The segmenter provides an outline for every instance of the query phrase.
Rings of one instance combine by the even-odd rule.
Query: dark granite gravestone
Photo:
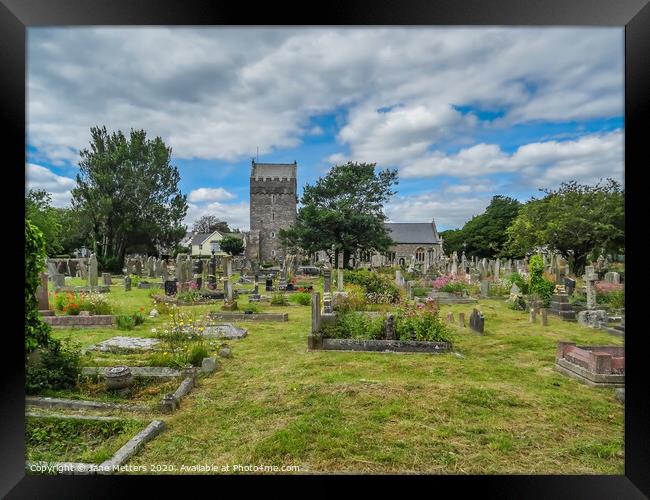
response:
[[[177,293],[177,282],[174,280],[167,280],[169,281],[165,281],[165,294],[169,296],[174,295]]]
[[[273,291],[273,282],[272,278],[266,278],[265,283],[265,289],[268,293],[268,291]]]
[[[479,310],[475,308],[470,316],[469,321],[469,325],[471,329],[481,334],[485,333],[484,332],[484,316]]]
[[[567,295],[572,295],[575,289],[576,285],[576,280],[566,277],[564,279],[564,287],[565,285]]]

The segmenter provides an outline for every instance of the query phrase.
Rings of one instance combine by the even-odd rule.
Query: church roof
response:
[[[435,224],[431,222],[425,223],[385,223],[385,226],[388,230],[391,237],[396,243],[435,244],[440,243],[440,239],[435,228]]]
[[[297,163],[286,164],[276,163],[257,163],[253,160],[252,164],[251,177],[256,178],[287,178],[289,179],[296,178]]]

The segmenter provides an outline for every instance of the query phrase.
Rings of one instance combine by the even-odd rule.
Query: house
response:
[[[213,249],[216,255],[227,255],[220,249],[220,241],[227,236],[232,236],[244,240],[244,246],[246,242],[242,233],[222,233],[218,231],[215,231],[211,233],[187,233],[180,244],[183,246],[188,248],[192,257],[211,257]]]

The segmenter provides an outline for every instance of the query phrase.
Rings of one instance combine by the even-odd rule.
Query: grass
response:
[[[247,338],[231,342],[233,358],[220,360],[223,369],[207,378],[184,399],[180,411],[165,417],[168,429],[128,462],[134,465],[161,463],[180,466],[198,463],[229,464],[299,465],[302,472],[477,474],[624,474],[624,410],[611,388],[593,388],[554,372],[556,342],[562,340],[585,344],[623,345],[622,339],[550,316],[548,327],[529,323],[527,313],[509,310],[501,300],[481,300],[477,307],[485,314],[485,336],[458,327],[454,351],[463,355],[397,354],[330,352],[307,352],[307,337],[310,327],[310,308],[292,304],[282,307],[259,303],[262,312],[289,312],[289,322],[234,323],[250,330]],[[56,329],[55,336],[71,336],[86,346],[115,335],[152,336],[151,327],[161,328],[165,317],[152,318],[128,332],[111,329]],[[124,293],[121,284],[111,288],[111,298],[119,312],[130,313],[145,305],[145,315],[153,305],[146,289]],[[125,362],[144,364],[145,355],[93,354],[86,364]],[[442,306],[441,314],[465,312],[467,319],[474,305]],[[216,309],[214,305],[180,308],[199,315]],[[248,301],[244,295],[238,299],[241,309]]]
[[[146,426],[142,423],[132,420],[105,421],[87,420],[66,420],[46,417],[42,418],[27,417],[25,435],[27,446],[27,461],[100,463],[112,457],[115,452]]]

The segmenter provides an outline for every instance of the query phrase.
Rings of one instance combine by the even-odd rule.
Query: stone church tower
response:
[[[250,185],[250,230],[246,247],[246,257],[250,260],[261,262],[280,261],[284,260],[284,251],[280,243],[279,234],[279,229],[287,229],[295,222],[297,214],[297,164],[257,163],[253,159],[251,168]]]

